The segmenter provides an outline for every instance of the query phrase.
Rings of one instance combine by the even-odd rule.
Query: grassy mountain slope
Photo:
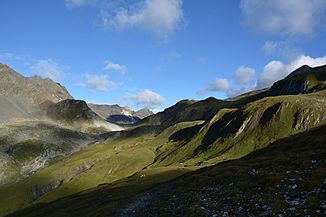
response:
[[[123,134],[114,139],[110,139],[100,144],[90,146],[77,153],[74,154],[37,172],[25,179],[11,185],[0,187],[0,214],[11,212],[22,207],[28,206],[32,203],[47,202],[85,190],[92,188],[104,183],[109,183],[130,176],[135,173],[152,164],[155,158],[155,151],[159,145],[168,142],[168,136],[180,130],[180,129],[198,124],[198,122],[187,122],[180,123],[167,129],[158,136],[154,134],[150,133],[143,135],[135,135],[129,134],[126,138]],[[180,171],[176,169],[178,171],[168,176],[171,178],[181,174],[189,169],[181,169]],[[157,174],[162,170],[170,170],[165,168],[150,168],[150,170],[155,170]]]
[[[120,195],[117,191],[128,192],[132,194],[139,194],[160,183],[170,180],[188,172],[227,161],[241,158],[251,153],[265,148],[275,141],[310,129],[314,127],[326,124],[326,92],[323,85],[326,69],[322,67],[310,69],[304,68],[294,72],[277,84],[279,92],[275,92],[275,86],[265,90],[252,92],[232,99],[222,100],[211,98],[202,101],[184,100],[158,114],[150,116],[124,131],[106,133],[101,135],[106,141],[86,148],[43,169],[20,181],[0,187],[0,216],[33,205],[42,210],[42,203],[50,203],[64,197],[70,198],[74,203],[78,201],[82,204],[95,203],[77,211],[76,215],[83,210],[92,216],[96,214],[93,209],[102,201],[99,212],[111,214],[114,207],[127,204],[132,197],[128,195]],[[86,197],[85,201],[78,200],[75,194],[79,198],[90,193],[92,199]],[[311,74],[319,81],[310,86]],[[112,193],[112,197],[101,196],[102,189],[107,196],[106,190]],[[64,212],[63,203],[59,202],[57,206]],[[293,79],[297,80],[294,86],[289,85]],[[130,206],[137,207],[137,203]],[[129,207],[126,212],[133,209]],[[76,205],[76,210],[81,207]]]
[[[82,147],[86,147],[88,144],[96,142],[101,138],[87,133],[83,133],[70,128],[66,128],[53,123],[38,121],[25,121],[23,122],[11,123],[0,127],[0,186],[5,184],[14,183],[17,181],[22,179],[40,169],[62,158],[80,150]]]
[[[12,188],[22,189],[14,193],[9,201],[7,197],[0,198],[1,210],[6,213],[13,209],[30,205],[31,203],[48,202],[85,190],[93,188],[102,183],[111,183],[140,171],[144,173],[154,170],[159,174],[162,170],[171,170],[169,177],[173,178],[183,173],[172,171],[187,171],[241,157],[253,151],[266,147],[270,142],[324,123],[325,111],[325,90],[316,93],[294,96],[282,96],[265,98],[246,105],[238,109],[221,109],[209,120],[182,122],[170,126],[156,136],[155,132],[145,135],[143,130],[137,133],[138,128],[130,129],[130,133],[122,132],[114,133],[120,135],[111,139],[112,134],[107,141],[101,144],[89,147],[58,163],[52,165],[34,174],[30,177],[13,185],[2,188],[2,195],[12,191]],[[33,195],[31,190],[37,186],[42,194]],[[17,207],[12,207],[14,203]]]
[[[181,163],[185,165],[201,164],[208,165],[227,160],[238,158],[258,149],[265,147],[270,143],[280,138],[326,123],[326,91],[319,91],[321,92],[297,96],[285,96],[269,97],[250,103],[243,107],[230,109],[230,108],[221,109],[215,116],[203,125],[189,128],[190,135],[186,138],[171,138],[169,142],[161,147],[157,151],[157,156],[155,164],[164,166]]]
[[[67,216],[71,217],[78,216],[177,216],[262,215],[292,215],[303,214],[317,216],[323,216],[326,211],[324,197],[325,191],[326,169],[325,158],[326,124],[317,128],[282,139],[276,141],[267,147],[254,152],[243,158],[204,168],[194,172],[185,171],[185,175],[172,181],[166,182],[163,177],[175,176],[178,170],[171,169],[157,173],[153,171],[139,173],[127,178],[108,185],[103,185],[50,203],[37,205],[9,216],[23,216],[27,217],[42,216]]]

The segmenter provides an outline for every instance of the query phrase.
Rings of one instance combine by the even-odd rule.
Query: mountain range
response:
[[[73,153],[89,145],[103,140],[100,134],[105,132],[125,129],[125,127],[107,121],[89,107],[86,102],[79,100],[75,100],[63,86],[47,78],[43,79],[39,76],[25,77],[21,75],[6,65],[0,63],[0,155],[0,185],[4,185],[10,182],[20,180],[36,171]],[[129,115],[122,115],[121,111],[111,110],[109,104],[107,111],[114,115],[121,115],[121,118],[129,117]],[[145,116],[151,112],[143,109],[138,113],[129,110],[134,115]],[[147,113],[140,113],[143,111],[147,111]]]
[[[128,108],[115,105],[96,105],[73,99],[64,87],[50,80],[37,77],[26,78],[4,65],[0,65],[0,92],[2,124],[0,130],[0,216],[54,216],[219,216],[324,216],[326,212],[325,190],[326,184],[325,138],[326,128],[326,65],[313,68],[305,65],[297,69],[281,80],[276,82],[269,88],[254,91],[232,98],[222,100],[211,97],[203,100],[183,100],[155,115],[147,109],[134,112]],[[40,97],[35,97],[38,90]]]

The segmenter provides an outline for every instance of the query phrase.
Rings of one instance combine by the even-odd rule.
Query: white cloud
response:
[[[270,41],[266,41],[263,46],[262,48],[265,53],[266,54],[271,55],[269,54],[273,54],[278,47],[278,43],[276,42]]]
[[[216,79],[212,84],[211,83],[207,89],[209,91],[213,91],[213,92],[217,91],[221,91],[226,90],[229,88],[229,83],[227,79],[223,79],[219,78],[220,79]]]
[[[111,71],[116,71],[121,73],[124,74],[127,72],[127,67],[124,65],[112,62],[113,61],[106,61],[105,60],[104,65],[105,63],[104,70]]]
[[[165,109],[159,108],[154,108],[156,109],[151,109],[151,111],[155,114],[156,114],[163,111]]]
[[[150,108],[154,108],[161,105],[165,102],[165,100],[162,96],[155,92],[149,89],[145,89],[145,90],[136,94],[132,95],[127,95],[125,98],[135,101],[133,102],[138,106]]]
[[[278,34],[290,36],[307,35],[314,34],[320,23],[326,20],[326,0],[253,0],[241,0],[241,4],[240,6],[244,20],[245,25],[262,32],[274,34]]]
[[[90,74],[86,74],[84,77],[83,82],[78,85],[89,90],[92,92],[105,92],[109,90],[110,89],[116,89],[119,85],[120,84],[112,81],[109,81],[106,75],[100,75]]]
[[[260,75],[257,83],[257,87],[258,89],[271,86],[275,81],[282,79],[290,73],[303,65],[309,65],[310,67],[314,67],[326,64],[326,56],[315,58],[310,57],[310,56],[301,55],[289,63],[287,64],[284,63],[280,61],[272,61],[267,64],[264,68]]]
[[[259,77],[258,81],[257,86],[258,89],[270,86],[276,81],[284,78],[288,73],[287,68],[286,70],[286,65],[280,61],[271,61],[265,66],[262,72]]]
[[[256,72],[255,69],[248,67],[244,66],[240,66],[235,72],[234,76],[234,80],[238,83],[240,84],[244,84],[249,82],[252,81],[254,77]]]
[[[207,88],[199,90],[197,92],[198,95],[204,95],[208,93],[209,92],[214,92],[225,91],[229,89],[230,85],[228,80],[223,78],[217,78],[214,82],[210,84]]]
[[[227,96],[230,97],[235,97],[247,92],[254,90],[254,88],[252,87],[248,87],[250,88],[242,87],[244,88],[236,89],[230,88],[226,93]]]
[[[66,6],[69,7],[82,7],[82,6],[95,4],[98,1],[96,0],[65,0]]]
[[[55,81],[59,80],[62,76],[62,70],[58,63],[51,59],[45,59],[43,60],[38,60],[37,63],[30,67],[30,69],[32,72],[37,74],[43,77],[47,77]]]
[[[113,12],[107,11],[102,10],[102,19],[104,27],[110,29],[115,29],[122,30],[128,28],[136,27],[140,27],[151,33],[157,37],[161,39],[166,39],[178,26],[184,22],[183,12],[182,7],[182,0],[144,0],[131,4],[129,4],[128,7],[120,7]]]

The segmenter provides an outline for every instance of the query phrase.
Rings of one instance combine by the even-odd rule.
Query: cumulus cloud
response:
[[[198,95],[204,95],[208,93],[209,92],[214,92],[225,91],[229,89],[230,85],[228,80],[223,78],[217,78],[214,82],[210,84],[207,88],[199,90],[197,92]]]
[[[116,89],[119,85],[120,84],[109,80],[106,75],[87,74],[84,77],[83,82],[79,83],[79,87],[80,86],[94,93],[97,92],[106,92],[110,89]]]
[[[165,101],[165,100],[162,96],[155,92],[149,89],[146,89],[136,94],[131,94],[124,97],[131,100],[138,106],[150,108],[154,108],[158,106],[161,106]]]
[[[125,74],[127,71],[127,67],[124,65],[112,62],[113,61],[106,61],[105,60],[104,65],[105,63],[104,70],[110,71],[114,71],[119,72],[123,74]]]
[[[238,83],[240,84],[244,84],[249,82],[253,80],[255,76],[256,70],[252,68],[244,66],[240,66],[235,72],[234,76],[234,80]]]
[[[278,60],[274,60],[267,63],[259,75],[257,80],[254,80],[255,76],[255,70],[249,67],[241,66],[235,71],[233,80],[236,81],[230,84],[229,80],[221,78],[217,79],[206,88],[198,91],[197,92],[198,95],[204,95],[210,92],[215,92],[219,91],[225,93],[229,97],[234,97],[253,90],[258,89],[269,87],[275,82],[282,79],[301,66],[306,65],[313,67],[321,66],[326,64],[326,55],[324,56],[314,58],[306,55],[299,55],[291,61],[287,63]],[[249,81],[253,81],[250,84]]]
[[[30,69],[32,72],[37,74],[43,77],[47,77],[55,81],[59,80],[62,76],[62,70],[58,63],[51,59],[44,59],[42,60],[38,60],[35,64],[30,67]]]
[[[314,33],[317,27],[326,20],[326,1],[322,0],[247,0],[242,0],[240,5],[245,25],[262,32],[274,34],[280,34],[290,36],[310,35]]]
[[[209,91],[213,91],[213,92],[217,91],[221,91],[226,90],[229,88],[229,81],[227,79],[223,79],[219,78],[220,79],[216,79],[212,84],[211,83],[207,89]]]
[[[128,7],[120,7],[112,12],[113,11],[108,11],[102,10],[102,21],[105,28],[110,29],[116,29],[121,30],[136,27],[140,27],[156,36],[157,37],[162,39],[166,39],[178,26],[184,22],[184,19],[182,7],[182,0],[144,0],[131,4],[129,4]]]
[[[310,56],[301,55],[289,63],[287,64],[284,63],[280,61],[272,61],[270,62],[266,65],[265,66],[258,79],[257,86],[258,89],[271,86],[275,81],[282,79],[286,76],[291,72],[300,67],[303,65],[309,65],[310,67],[314,67],[326,64],[326,56],[315,58],[310,57]]]

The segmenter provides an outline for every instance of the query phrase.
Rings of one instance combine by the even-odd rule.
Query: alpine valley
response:
[[[202,100],[183,100],[156,114],[147,109],[136,111],[117,105],[106,105],[88,104],[84,101],[74,99],[64,87],[47,78],[23,76],[6,65],[0,64],[0,216],[17,217],[70,217],[135,216],[317,216],[325,216],[326,212],[326,65],[313,68],[303,65],[268,88],[249,92],[236,97],[220,100],[212,97]]]

